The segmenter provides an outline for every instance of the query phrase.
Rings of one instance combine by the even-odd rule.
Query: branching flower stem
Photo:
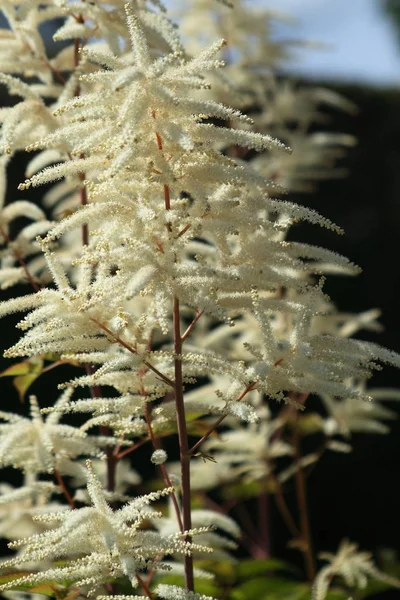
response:
[[[26,263],[20,254],[12,245],[12,241],[8,234],[0,224],[0,232],[3,237],[13,253],[16,259],[22,268],[25,274],[26,279],[31,285],[35,292],[40,291],[40,286],[36,283],[27,266]]]
[[[219,426],[227,416],[226,414],[220,416],[217,420],[195,445],[191,448],[188,452],[190,456],[194,454],[201,445]],[[245,389],[236,400],[238,402],[242,400],[247,394],[249,392],[255,388],[257,382],[253,382],[248,384]]]
[[[196,315],[185,331],[182,335],[181,337],[182,343],[185,341],[192,331],[197,322],[200,318],[204,312],[204,308],[203,310],[197,312]]]
[[[67,488],[61,474],[58,470],[55,470],[54,473],[56,479],[59,486],[64,494],[64,495],[72,509],[76,508],[75,502]]]
[[[106,326],[90,316],[90,320],[95,323],[105,332],[110,336],[117,342],[126,349],[133,354],[138,355],[138,352],[129,344],[123,340],[113,332]],[[163,381],[172,388],[176,387],[175,386],[174,382],[162,373],[155,367],[147,361],[143,361],[143,364],[147,366],[151,370]]]
[[[191,516],[191,504],[190,497],[191,493],[190,482],[190,456],[188,442],[183,392],[182,362],[181,358],[182,346],[182,340],[180,330],[180,312],[179,299],[174,296],[173,303],[173,318],[175,361],[175,400],[176,406],[181,468],[182,502],[183,527],[186,531],[192,529]],[[184,561],[185,573],[185,582],[187,590],[194,591],[193,562],[192,556],[185,555]],[[191,540],[188,535],[185,540],[190,542]]]
[[[118,447],[116,448],[116,452],[114,453],[117,459],[120,460],[134,451],[149,441],[151,441],[149,437],[143,438],[145,439],[140,440],[132,446],[122,451],[118,452]]]
[[[182,350],[182,337],[180,329],[180,303],[178,297],[174,296],[173,301],[173,331],[175,358],[174,363],[175,380],[174,381],[174,390],[177,418],[181,471],[182,505],[182,521],[183,531],[192,529],[191,513],[190,459],[183,391],[183,385],[182,362],[181,356]],[[185,555],[184,560],[185,582],[186,588],[190,591],[194,591],[194,583],[193,560],[191,555]],[[165,209],[167,211],[171,210],[170,192],[169,185],[163,184]],[[154,132],[157,142],[158,150],[163,153],[163,142],[161,137],[158,132]],[[168,233],[172,235],[172,227],[169,221],[166,225]],[[186,541],[191,543],[191,536],[186,536]],[[154,109],[152,115],[155,120],[156,114]]]
[[[138,582],[142,588],[149,600],[154,600],[154,595],[150,590],[146,582],[141,578],[139,574],[136,574],[136,577]]]

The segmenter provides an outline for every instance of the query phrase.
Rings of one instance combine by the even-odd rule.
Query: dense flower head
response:
[[[164,535],[143,527],[145,520],[163,517],[161,513],[148,508],[149,504],[174,491],[169,488],[132,499],[119,510],[113,510],[107,502],[101,485],[88,461],[87,465],[88,475],[87,489],[91,502],[91,506],[69,511],[58,512],[38,517],[39,521],[54,523],[59,523],[59,526],[12,543],[9,547],[20,548],[18,556],[4,564],[7,566],[18,566],[27,563],[37,563],[65,558],[69,559],[66,566],[54,566],[36,574],[21,577],[20,583],[49,581],[62,582],[66,579],[75,581],[78,586],[88,586],[89,594],[99,589],[110,577],[128,576],[133,586],[137,586],[136,573],[151,567],[162,568],[162,563],[155,559],[160,555],[166,555],[174,553],[187,554],[196,549],[208,552],[204,546],[187,542],[180,532],[168,535]],[[10,585],[4,584],[1,589],[8,589]]]
[[[0,462],[1,466],[9,465],[23,470],[28,473],[52,472],[56,469],[67,474],[73,474],[77,468],[71,460],[80,455],[102,455],[101,447],[105,441],[94,436],[90,437],[77,428],[64,424],[59,423],[61,412],[55,411],[45,419],[42,416],[35,396],[30,396],[31,419],[16,414],[0,411],[0,418],[6,422],[0,425]],[[67,402],[72,390],[66,390],[54,406],[60,407]]]

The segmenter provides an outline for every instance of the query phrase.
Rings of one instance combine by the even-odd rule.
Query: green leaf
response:
[[[0,377],[7,376],[17,376],[29,374],[32,370],[31,360],[28,360],[12,365],[0,373]]]
[[[324,422],[320,415],[316,413],[312,413],[302,415],[304,414],[299,415],[297,423],[297,428],[302,435],[307,435],[317,433],[322,431]]]
[[[264,575],[267,573],[275,571],[285,571],[285,572],[298,574],[298,570],[286,562],[276,559],[268,559],[264,560],[260,559],[247,559],[249,560],[244,560],[236,567],[237,577],[240,579],[249,579],[255,577]]]
[[[0,374],[0,376],[10,376],[14,377],[13,384],[17,391],[21,402],[23,402],[27,391],[32,384],[40,375],[42,371],[44,360],[40,357],[34,357],[25,361],[12,365]]]
[[[20,401],[23,402],[26,393],[29,388],[38,377],[39,377],[40,373],[36,374],[35,373],[26,375],[22,376],[19,376],[14,379],[13,384],[17,391],[19,396]]]
[[[218,582],[222,584],[233,584],[237,582],[237,570],[238,564],[228,560],[222,561],[203,560],[196,563],[199,567],[214,574]]]
[[[232,600],[254,600],[255,597],[259,600],[309,600],[311,591],[309,585],[303,582],[291,581],[287,579],[283,579],[260,577],[255,577],[247,581],[234,589],[231,594]]]
[[[349,597],[349,593],[344,590],[336,589],[330,589],[327,594],[325,600],[348,600]]]
[[[0,576],[0,585],[8,584],[15,581],[15,585],[10,586],[7,588],[11,591],[20,591],[41,594],[50,597],[59,598],[64,596],[67,591],[66,587],[55,582],[39,583],[17,583],[22,578],[36,573],[35,572],[25,571],[19,571],[6,574]]]
[[[257,481],[254,481],[246,483],[240,482],[225,486],[221,489],[221,493],[224,499],[246,499],[256,497],[258,497],[263,490],[264,483]]]
[[[1,575],[0,576],[0,585],[4,585],[10,582],[32,574],[34,572],[26,571],[20,571],[16,572],[12,572]]]

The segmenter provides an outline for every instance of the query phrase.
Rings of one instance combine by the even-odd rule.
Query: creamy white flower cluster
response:
[[[350,447],[334,436],[349,438],[352,431],[385,432],[394,412],[378,404],[362,404],[372,398],[395,399],[397,393],[366,390],[366,381],[381,362],[400,366],[400,357],[374,344],[349,338],[361,328],[377,328],[374,310],[357,316],[340,314],[323,292],[324,273],[355,274],[360,270],[347,259],[326,249],[286,240],[290,228],[302,219],[342,234],[340,228],[313,211],[280,198],[285,191],[308,191],[316,180],[342,174],[332,167],[354,140],[348,136],[309,132],[323,117],[322,104],[353,111],[352,104],[323,90],[304,90],[274,77],[274,70],[288,54],[290,45],[272,39],[273,13],[251,9],[245,4],[192,0],[190,13],[182,22],[183,40],[159,0],[88,2],[0,0],[8,26],[0,31],[1,84],[21,100],[0,111],[0,243],[0,285],[4,288],[26,280],[35,293],[0,302],[0,316],[26,311],[18,326],[23,336],[4,353],[7,358],[54,356],[54,364],[69,362],[83,369],[71,381],[60,381],[61,397],[41,412],[35,396],[30,396],[31,418],[4,411],[0,412],[0,465],[23,470],[26,483],[18,490],[2,488],[0,528],[18,554],[2,566],[35,569],[1,589],[51,582],[67,592],[65,581],[95,597],[135,598],[117,592],[121,580],[168,600],[209,600],[205,595],[161,583],[150,592],[141,574],[151,582],[154,570],[188,575],[188,558],[201,558],[213,549],[214,560],[229,560],[241,531],[230,517],[204,508],[192,510],[188,526],[187,471],[182,467],[192,462],[192,488],[201,494],[227,483],[276,487],[320,458],[321,450],[300,458],[282,432],[289,426],[302,433],[323,433],[326,449],[347,451]],[[18,189],[28,198],[32,188],[48,185],[40,207],[26,199],[5,204],[6,168],[11,157],[23,149],[35,154]],[[148,467],[160,469],[166,489],[137,497],[131,491],[142,479],[123,459],[145,442],[153,445]],[[319,395],[329,414],[324,418],[314,413],[293,423],[309,394]],[[181,464],[171,466],[159,440],[179,432]],[[54,40],[64,46],[51,58],[41,33],[57,19]],[[201,439],[193,448],[182,448],[182,416],[191,434]],[[338,571],[323,571],[315,586],[322,599],[327,580]],[[169,497],[169,511],[150,511],[148,503]],[[270,398],[287,403],[276,418],[266,405]],[[84,415],[79,427],[59,422],[72,413]],[[32,221],[14,236],[15,222],[21,215]],[[64,493],[70,508],[51,498]],[[223,421],[226,428],[217,438],[211,434]],[[343,560],[354,564],[353,546]],[[97,457],[85,472],[82,460]],[[43,479],[55,475],[58,486]],[[205,46],[204,30],[213,36]],[[254,112],[254,123],[243,111]],[[195,568],[195,577],[208,574]],[[281,457],[287,466],[277,469]]]
[[[163,535],[142,527],[145,520],[163,517],[161,513],[149,509],[148,504],[174,491],[170,488],[142,496],[129,502],[118,510],[113,510],[105,499],[103,488],[88,461],[88,483],[87,487],[92,506],[76,510],[52,513],[35,517],[40,522],[61,523],[57,527],[11,543],[10,548],[21,548],[17,558],[5,562],[2,566],[11,567],[26,563],[39,564],[50,560],[69,559],[66,565],[21,577],[18,583],[25,584],[51,580],[59,584],[67,580],[75,582],[77,586],[87,588],[90,595],[94,595],[109,578],[118,578],[124,575],[128,577],[133,587],[139,585],[135,574],[148,568],[163,568],[163,563],[153,557],[176,553],[187,554],[195,550],[207,552],[208,547],[185,541],[184,536],[179,532]],[[190,531],[191,534],[202,533],[203,529]]]

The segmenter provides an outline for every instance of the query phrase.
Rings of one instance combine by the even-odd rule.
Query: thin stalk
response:
[[[7,244],[10,248],[15,258],[23,269],[26,279],[30,283],[36,293],[41,290],[40,286],[36,283],[27,266],[26,263],[20,254],[16,249],[12,247],[12,241],[8,234],[0,224],[0,233],[4,238]]]
[[[87,224],[83,224],[81,230],[82,228],[82,244],[83,246],[87,246],[89,242],[89,233],[88,226]],[[80,202],[81,206],[85,206],[88,202],[87,197],[87,193],[86,188],[84,185],[80,190]],[[82,182],[84,179],[84,174],[79,174],[79,177]]]
[[[310,526],[305,477],[303,469],[301,465],[301,455],[299,439],[297,429],[295,429],[293,437],[293,443],[295,451],[295,456],[297,467],[295,478],[296,484],[296,492],[299,511],[301,533],[304,549],[303,551],[307,577],[311,583],[314,579],[316,574],[316,570],[312,547]]]
[[[105,451],[107,462],[107,469],[106,486],[108,491],[111,492],[115,490],[116,480],[116,470],[118,458],[114,456],[113,448],[106,446]],[[100,386],[90,386],[90,392],[93,399],[101,397],[101,390]],[[87,374],[90,375],[95,372],[95,368],[89,364],[85,364],[85,369]],[[109,435],[110,431],[108,427],[100,426],[100,434],[105,436]]]
[[[185,341],[192,331],[198,321],[204,312],[204,309],[200,310],[202,311],[198,311],[196,315],[181,337],[182,343]]]
[[[181,472],[182,500],[182,508],[183,526],[184,530],[189,530],[192,528],[191,515],[191,498],[190,475],[190,459],[183,393],[183,386],[182,363],[181,357],[182,349],[182,341],[180,329],[180,307],[178,298],[174,296],[173,305],[173,321],[174,341],[175,359],[174,363],[175,373],[175,398],[177,417]],[[194,591],[193,560],[192,555],[185,555],[184,559],[185,579],[186,588],[190,591]],[[186,541],[191,542],[190,536],[186,536]]]
[[[181,470],[182,506],[182,514],[183,530],[190,531],[192,527],[191,518],[191,499],[190,476],[190,460],[183,391],[183,385],[182,362],[181,356],[182,352],[182,340],[180,328],[180,305],[178,297],[174,296],[173,301],[173,331],[175,356],[174,365],[174,380],[173,384],[176,408]],[[191,555],[185,555],[184,560],[185,582],[186,588],[190,591],[194,591],[193,559]],[[163,184],[165,210],[169,211],[171,207],[170,189],[168,184]],[[159,133],[155,130],[155,134],[158,150],[163,153],[163,142]],[[171,222],[167,222],[166,227],[169,234],[172,234],[172,227]],[[191,542],[191,536],[187,535],[184,540]],[[153,109],[152,117],[156,119],[156,113]]]
[[[270,547],[269,514],[269,498],[267,488],[267,486],[260,494],[258,498],[258,508],[259,530],[259,545],[261,549],[260,558],[269,558],[271,549]]]
[[[275,492],[274,496],[277,507],[286,526],[295,539],[301,539],[301,532],[297,526],[293,517],[286,503],[283,492],[282,487],[279,481],[272,472],[269,476],[270,476],[274,484]]]
[[[139,441],[132,446],[122,451],[116,453],[115,455],[118,460],[120,460],[126,456],[133,452],[144,444],[151,440],[149,439],[151,438],[146,438]]]
[[[114,338],[114,340],[124,347],[130,352],[138,356],[138,352],[128,343],[123,340],[102,323],[93,318],[90,318],[91,321],[95,323],[104,331],[109,335]],[[163,381],[168,385],[174,389],[174,382],[162,373],[155,367],[147,361],[143,361],[143,364],[147,366],[151,370]]]
[[[161,449],[161,445],[159,441],[155,436],[151,424],[151,407],[147,401],[145,411],[145,416],[149,434],[154,450]],[[176,496],[175,492],[172,492],[171,497],[176,515],[180,531],[184,533],[184,527],[183,523],[180,508]],[[164,464],[159,465],[166,487],[173,487],[171,480]]]
[[[54,473],[56,479],[59,486],[64,494],[64,495],[72,509],[76,508],[75,502],[67,488],[65,483],[60,472],[57,470],[55,470]]]
[[[149,600],[154,600],[154,595],[150,590],[147,583],[136,573],[136,577],[138,582],[142,588]]]
[[[227,415],[225,414],[219,417],[216,421],[210,428],[194,446],[188,451],[189,455],[193,455],[204,441],[206,440],[223,421]],[[241,401],[247,394],[250,391],[256,386],[256,382],[251,382],[253,383],[248,384],[245,389],[237,399],[237,402]]]
[[[289,417],[293,414],[297,414],[298,409],[294,405],[290,405],[282,408],[278,416],[278,420],[282,422],[282,425],[272,434],[271,438],[271,442],[281,438],[286,424],[287,424]],[[299,405],[304,406],[306,401],[310,394],[308,393],[300,393],[290,392],[289,395],[290,398]],[[280,361],[277,361],[274,366],[275,366],[284,359],[280,359]]]

